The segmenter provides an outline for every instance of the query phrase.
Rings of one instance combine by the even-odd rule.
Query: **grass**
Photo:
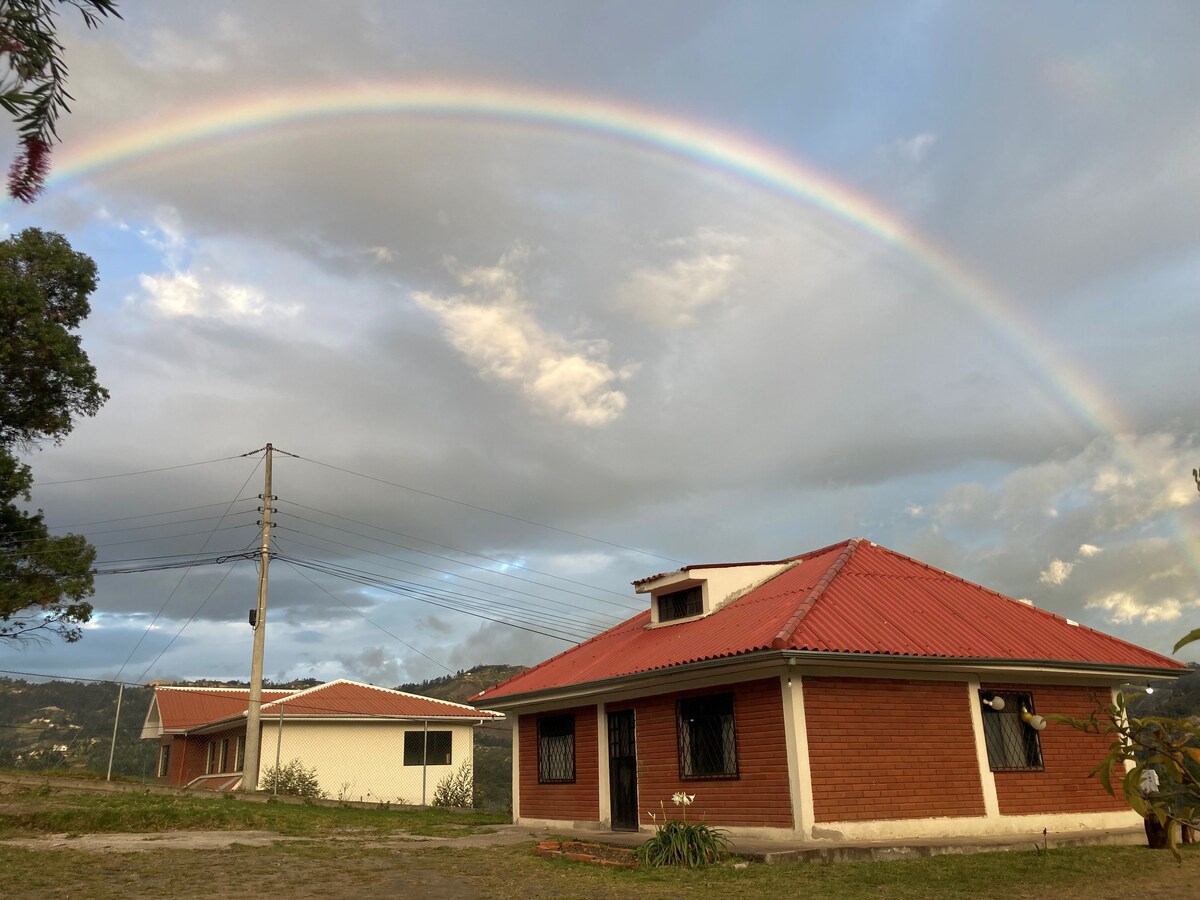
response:
[[[426,836],[445,836],[475,832],[487,826],[508,822],[507,814],[441,809],[359,809],[241,801],[233,798],[219,799],[141,794],[70,794],[39,787],[6,794],[0,816],[0,839],[48,833],[150,833],[173,830],[265,830],[291,836],[322,836],[349,833],[384,835],[400,832]]]
[[[477,833],[503,818],[465,811],[327,808],[143,795],[106,795],[28,790],[0,796],[0,838],[35,837],[43,834],[213,829],[268,830],[301,838],[263,847],[196,851],[160,849],[134,853],[95,853],[52,846],[0,845],[0,871],[4,872],[4,896],[17,898],[79,893],[95,899],[159,894],[182,897],[287,894],[290,899],[416,894],[454,898],[676,898],[680,896],[735,898],[798,896],[821,898],[962,898],[1123,900],[1130,897],[1191,898],[1200,882],[1200,849],[1185,847],[1181,865],[1169,853],[1137,847],[1099,847],[941,857],[887,863],[748,865],[727,861],[701,870],[660,869],[616,870],[534,855],[531,843],[514,846],[426,848],[404,840],[406,834]]]

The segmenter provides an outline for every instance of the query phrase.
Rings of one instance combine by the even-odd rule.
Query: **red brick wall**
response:
[[[170,743],[169,776],[157,780],[174,785],[184,786],[194,779],[206,774],[208,743],[215,740],[219,752],[221,739],[228,739],[227,756],[223,771],[232,772],[235,759],[237,735],[244,734],[244,729],[235,729],[211,735],[171,736],[162,738],[161,743]],[[261,767],[263,771],[269,766],[274,766],[274,759],[272,754],[269,764],[265,759]]]
[[[660,801],[670,816],[677,819],[679,810],[671,803],[671,796],[680,790],[697,796],[688,816],[717,825],[793,828],[781,694],[778,677],[730,686],[650,697],[606,707],[608,711],[635,710],[638,772],[639,820],[642,825],[653,824],[646,811],[652,811],[661,818]],[[733,692],[739,776],[735,779],[680,779],[676,727],[676,700],[681,697]]]
[[[1088,775],[1106,753],[1110,739],[1099,735],[1084,733],[1053,722],[1039,735],[1045,771],[997,771],[994,775],[1001,814],[1014,815],[1065,812],[1095,812],[1127,810],[1129,805],[1119,796],[1109,796],[1097,778]],[[1001,684],[982,684],[983,689],[1029,692],[1035,709],[1040,715],[1061,714],[1085,719],[1095,707],[1097,700],[1106,705],[1110,702],[1110,690],[1081,687]],[[1113,783],[1116,787],[1124,776],[1123,767],[1114,770]]]
[[[803,689],[812,778],[815,821],[823,822],[984,815],[984,804],[966,683],[952,682],[803,677]]]
[[[524,817],[559,820],[595,822],[600,819],[599,802],[597,709],[594,705],[569,709],[555,710],[542,715],[575,714],[575,749],[576,779],[574,783],[538,784],[537,714],[520,715],[518,725],[519,755],[519,795],[520,815]]]

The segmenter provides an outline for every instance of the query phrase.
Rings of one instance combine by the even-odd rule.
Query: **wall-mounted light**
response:
[[[1020,717],[1023,722],[1035,730],[1040,732],[1046,728],[1047,723],[1045,719],[1039,715],[1034,714],[1022,705]]]
[[[1005,707],[1005,702],[1002,697],[995,695],[990,696],[981,696],[981,703],[997,712],[1002,711]]]

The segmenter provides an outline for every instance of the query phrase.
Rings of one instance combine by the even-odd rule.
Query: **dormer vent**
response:
[[[701,585],[696,585],[685,589],[661,595],[657,598],[658,608],[658,622],[664,622],[701,615],[704,611],[703,604],[703,591]]]

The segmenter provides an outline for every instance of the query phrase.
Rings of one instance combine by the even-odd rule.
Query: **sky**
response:
[[[685,2],[213,2],[132,4],[91,32],[65,12],[60,22],[73,99],[47,191],[30,207],[6,201],[0,215],[6,234],[31,226],[60,232],[97,262],[101,279],[80,337],[112,399],[58,445],[31,451],[37,505],[57,533],[85,533],[98,549],[95,613],[78,644],[47,640],[0,646],[0,669],[73,678],[248,678],[256,589],[264,445],[274,446],[266,678],[347,678],[391,686],[486,663],[536,663],[646,607],[629,582],[688,564],[780,559],[858,536],[1162,653],[1200,621],[1200,498],[1190,471],[1199,464],[1200,278],[1200,11],[1193,3]],[[12,154],[13,128],[2,125],[0,152]]]

